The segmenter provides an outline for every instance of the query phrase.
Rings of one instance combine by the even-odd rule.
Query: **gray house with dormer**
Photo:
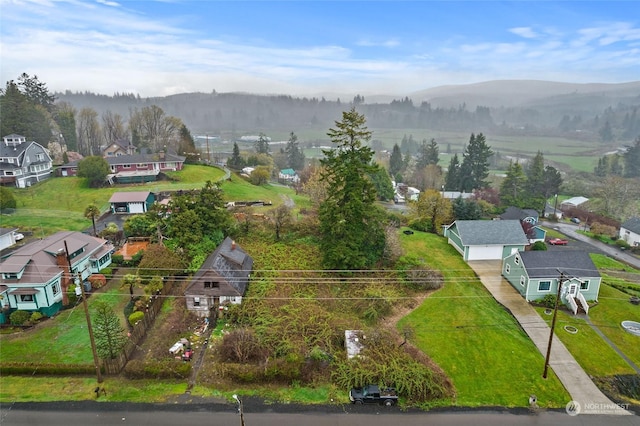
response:
[[[19,188],[25,188],[50,177],[53,169],[52,160],[46,149],[41,145],[34,141],[28,142],[24,136],[13,134],[3,137],[0,146],[0,185],[13,185]]]

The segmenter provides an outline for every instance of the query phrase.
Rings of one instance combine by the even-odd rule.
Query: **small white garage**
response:
[[[444,236],[448,238],[448,242],[452,245],[462,254],[465,261],[478,260],[501,260],[519,250],[524,250],[529,242],[519,220],[459,220],[444,228]]]
[[[139,214],[147,212],[156,199],[153,193],[146,191],[135,191],[133,192],[118,192],[114,193],[109,201],[111,206],[111,212],[115,214]]]

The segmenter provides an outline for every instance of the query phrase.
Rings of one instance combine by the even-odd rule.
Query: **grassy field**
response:
[[[103,213],[109,210],[109,200],[114,192],[145,191],[153,192],[201,189],[207,181],[217,182],[224,177],[224,171],[218,168],[198,165],[188,165],[180,172],[167,173],[175,180],[148,183],[143,185],[97,188],[89,188],[83,179],[72,177],[52,178],[26,189],[14,189],[18,208],[11,214],[2,214],[0,221],[3,227],[17,227],[24,231],[31,230],[36,235],[42,237],[63,230],[81,231],[91,226],[91,221],[84,217],[84,210],[91,203],[97,204]],[[225,194],[225,199],[230,201],[245,200],[270,200],[276,207],[287,197],[294,199],[297,207],[309,206],[309,200],[305,197],[296,196],[295,191],[287,187],[276,185],[255,186],[235,175],[231,180],[222,182],[222,188]]]
[[[426,299],[424,303],[397,324],[399,328],[409,324],[415,331],[414,344],[436,361],[452,379],[457,391],[457,397],[453,404],[460,406],[522,406],[527,404],[529,395],[535,394],[541,407],[563,407],[570,397],[553,373],[547,380],[542,378],[544,359],[511,315],[497,303],[454,249],[443,238],[430,234],[416,233],[402,238],[403,245],[407,251],[420,258],[430,267],[442,271],[446,281],[445,286]]]

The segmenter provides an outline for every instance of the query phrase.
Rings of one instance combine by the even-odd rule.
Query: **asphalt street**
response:
[[[385,426],[394,425],[413,426],[436,425],[449,426],[460,425],[489,426],[549,425],[578,426],[640,426],[640,416],[611,416],[596,414],[585,414],[569,415],[565,410],[539,411],[495,409],[457,410],[422,412],[414,411],[404,412],[396,407],[362,406],[355,410],[353,406],[329,406],[312,408],[301,406],[255,406],[247,405],[243,414],[244,426],[274,426],[290,425],[313,426]],[[4,426],[49,426],[88,425],[97,426],[126,425],[147,426],[218,425],[242,426],[235,404],[185,404],[178,406],[173,405],[101,403],[88,401],[84,403],[18,404],[0,406],[0,423]]]

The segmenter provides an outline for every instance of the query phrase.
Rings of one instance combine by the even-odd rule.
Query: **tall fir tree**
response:
[[[527,207],[525,198],[527,179],[521,165],[517,162],[512,161],[507,170],[505,179],[502,182],[500,186],[500,198],[502,205],[506,207],[511,206],[522,208]]]
[[[445,189],[449,191],[457,191],[461,188],[460,175],[460,165],[457,153],[451,157],[451,158],[446,175],[445,182]]]
[[[324,167],[322,178],[328,185],[327,198],[320,204],[319,213],[321,240],[321,248],[324,266],[329,269],[365,269],[375,264],[382,256],[385,245],[384,229],[380,210],[375,206],[376,192],[368,174],[375,172],[371,162],[374,153],[366,144],[371,138],[372,133],[367,129],[365,117],[354,109],[342,113],[342,121],[335,121],[335,127],[329,130],[328,135],[336,146],[333,150],[323,150],[325,158],[320,161]]]
[[[490,146],[487,145],[485,136],[481,133],[477,135],[471,134],[469,142],[465,149],[460,170],[460,190],[466,192],[471,192],[475,189],[482,189],[488,187],[489,183],[487,180],[489,168],[489,160],[493,153]]]
[[[404,164],[401,150],[398,144],[394,144],[390,157],[389,164],[389,172],[391,176],[395,179],[396,175],[402,171]]]

